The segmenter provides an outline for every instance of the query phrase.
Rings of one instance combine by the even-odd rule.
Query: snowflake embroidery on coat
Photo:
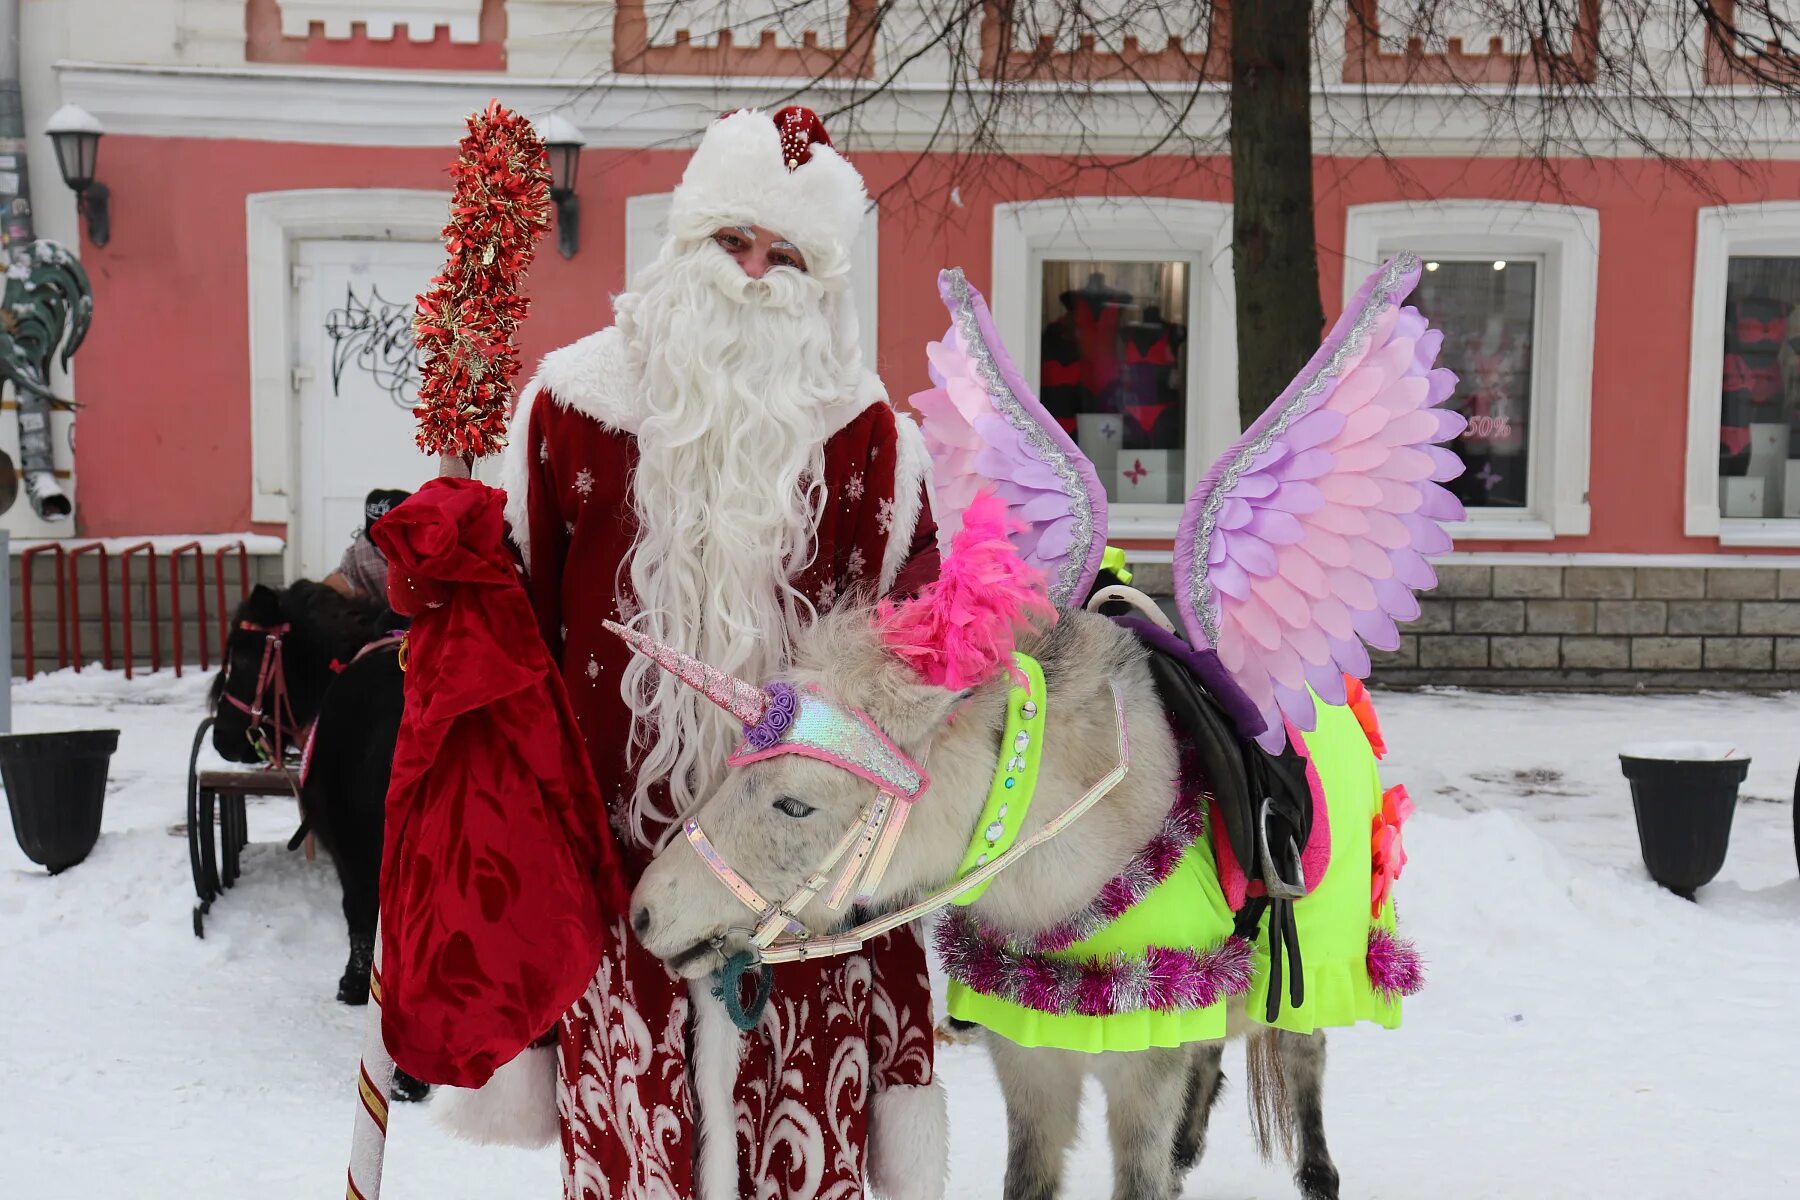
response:
[[[866,487],[863,475],[859,472],[848,477],[845,484],[845,494],[851,501],[858,501],[862,499],[865,493]]]
[[[590,655],[585,670],[588,677],[592,680],[596,680],[600,673],[600,667],[595,657]]]
[[[880,532],[886,534],[891,532],[895,517],[895,503],[893,498],[889,497],[881,500],[879,505],[876,524]]]
[[[866,568],[866,562],[863,550],[859,547],[854,547],[846,560],[845,572],[848,578],[853,580],[861,578]]]
[[[572,486],[577,493],[584,497],[590,494],[594,485],[594,476],[588,468],[583,467],[575,475]]]
[[[828,578],[821,584],[818,594],[817,607],[822,612],[830,608],[837,597],[837,586],[836,581]]]
[[[548,447],[547,441],[540,441],[538,447],[537,456],[540,463],[548,463],[550,457]]]

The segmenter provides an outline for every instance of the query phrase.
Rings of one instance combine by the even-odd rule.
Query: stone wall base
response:
[[[1437,590],[1420,598],[1420,617],[1403,627],[1398,650],[1371,653],[1374,683],[1394,687],[1443,686],[1535,690],[1800,690],[1800,560],[1791,568],[1739,566],[1712,568],[1439,565]],[[1163,599],[1173,591],[1167,564],[1148,564],[1138,570],[1135,585]]]

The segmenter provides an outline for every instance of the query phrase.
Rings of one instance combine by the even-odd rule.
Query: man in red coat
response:
[[[747,679],[773,676],[800,628],[836,603],[916,588],[937,573],[922,438],[864,366],[849,280],[850,251],[868,203],[861,179],[807,110],[776,113],[733,112],[710,126],[673,196],[667,244],[615,302],[617,324],[547,356],[519,402],[502,471],[511,535],[524,557],[533,609],[561,673],[632,881],[719,779],[737,734],[730,719],[602,629],[605,620],[632,621],[652,637]],[[773,994],[758,1029],[740,1035],[707,984],[686,985],[636,944],[620,915],[591,988],[562,1021],[556,1047],[526,1052],[478,1093],[444,1090],[447,1121],[487,1140],[561,1140],[567,1199],[843,1200],[874,1191],[893,1200],[936,1200],[943,1195],[946,1131],[941,1091],[933,1077],[930,995],[924,952],[910,931],[900,931],[851,956],[773,968]]]

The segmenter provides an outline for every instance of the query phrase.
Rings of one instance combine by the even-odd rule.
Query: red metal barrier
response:
[[[240,587],[240,600],[251,591],[247,546],[242,540],[235,543],[219,546],[214,552],[214,574],[220,631],[220,647],[221,663],[225,661],[230,632],[230,620],[236,604],[227,603],[225,579],[226,570],[225,561],[226,555],[235,550],[238,556]]]
[[[147,554],[149,583],[148,590],[151,645],[150,651],[152,670],[159,671],[161,667],[160,644],[157,636],[158,616],[158,601],[156,581],[156,552],[152,542],[144,541],[123,549],[119,555],[123,618],[123,648],[125,677],[129,680],[134,677],[134,659],[132,629],[132,604],[130,571],[132,557],[141,552]]]
[[[81,671],[87,662],[82,633],[81,559],[89,555],[97,557],[101,634],[101,661],[108,671],[115,666],[110,571],[114,559],[118,564],[125,677],[131,679],[136,669],[133,628],[132,559],[141,555],[147,559],[148,618],[152,641],[148,652],[153,671],[162,668],[158,563],[159,553],[151,539],[117,550],[100,540],[77,543],[47,540],[20,552],[21,610],[24,673],[28,680],[37,673],[36,617],[32,583],[37,558],[46,554],[54,558],[58,665]],[[181,559],[191,554],[194,564],[193,597],[199,640],[197,660],[201,670],[211,670],[211,648],[208,644],[209,608],[205,545],[196,538],[166,551],[173,666],[178,677],[187,667],[180,571]],[[228,555],[237,554],[239,599],[252,590],[248,546],[243,540],[223,544],[212,550],[221,657],[230,634],[229,622],[237,604],[227,595]]]
[[[82,642],[79,561],[81,556],[92,553],[98,555],[99,569],[97,579],[100,598],[102,649],[102,666],[109,671],[113,668],[110,592],[108,576],[109,554],[103,542],[90,542],[76,547],[68,552],[67,564],[68,570],[70,623],[72,628],[73,664],[77,674],[81,671],[85,661]]]
[[[22,592],[22,612],[25,679],[30,680],[35,674],[35,660],[32,570],[36,558],[43,554],[52,554],[56,561],[55,571],[57,600],[56,611],[59,668],[69,666],[69,650],[66,619],[65,548],[60,542],[46,542],[26,549],[19,555]]]
[[[173,634],[173,662],[175,674],[179,679],[183,670],[183,616],[181,606],[179,572],[181,556],[191,552],[195,566],[194,587],[197,607],[198,651],[202,671],[209,669],[209,655],[205,634],[207,624],[204,551],[196,539],[175,547],[167,552],[169,579],[171,621]]]

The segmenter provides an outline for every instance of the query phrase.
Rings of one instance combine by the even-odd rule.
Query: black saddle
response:
[[[1301,857],[1312,831],[1313,801],[1306,774],[1307,761],[1289,745],[1279,754],[1270,754],[1243,734],[1246,720],[1260,720],[1210,652],[1196,651],[1178,636],[1138,616],[1113,616],[1148,649],[1151,674],[1174,731],[1192,747],[1204,769],[1212,796],[1211,819],[1220,823],[1227,844],[1251,885],[1261,884],[1261,894],[1248,897],[1236,916],[1236,934],[1254,941],[1266,912],[1270,969],[1266,1017],[1272,1023],[1280,1011],[1285,973],[1289,1000],[1296,1007],[1304,1001],[1302,958],[1292,904],[1307,893]]]

